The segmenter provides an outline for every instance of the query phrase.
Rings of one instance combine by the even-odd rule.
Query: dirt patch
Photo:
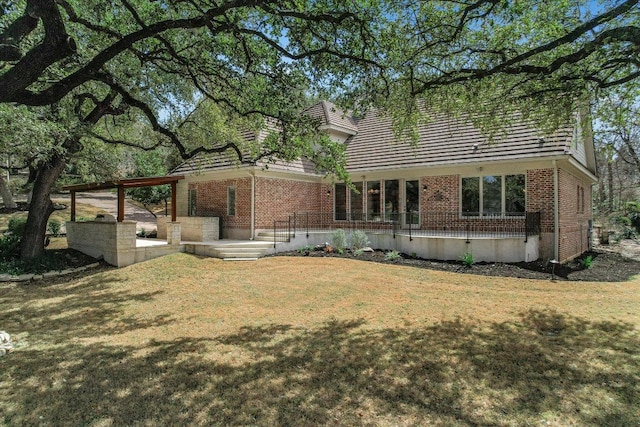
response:
[[[634,245],[639,249],[637,253],[640,257],[640,245],[626,243],[622,246],[617,245],[588,252],[579,257],[567,263],[554,265],[543,261],[512,263],[501,263],[479,262],[467,266],[461,261],[445,261],[420,258],[405,254],[400,254],[399,258],[390,261],[385,251],[364,252],[354,258],[364,261],[402,265],[435,270],[477,275],[534,279],[546,280],[550,279],[570,281],[611,282],[627,281],[633,276],[640,274],[640,258],[633,259],[616,252]],[[283,252],[275,255],[280,256],[337,257],[353,259],[354,255],[349,251],[341,254],[335,252],[329,253],[318,247],[312,250]]]

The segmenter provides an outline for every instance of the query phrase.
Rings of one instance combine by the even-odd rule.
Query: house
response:
[[[196,218],[219,218],[222,239],[246,239],[275,238],[274,234],[286,227],[287,240],[296,235],[293,245],[328,241],[330,230],[359,228],[367,232],[374,247],[394,249],[432,259],[456,259],[469,251],[477,261],[532,261],[539,258],[566,261],[590,249],[592,185],[597,181],[593,142],[590,128],[579,114],[575,114],[575,123],[546,136],[522,120],[514,120],[503,135],[490,140],[471,124],[459,118],[437,116],[419,125],[417,144],[396,140],[389,118],[374,109],[358,121],[344,114],[331,103],[323,100],[305,112],[321,121],[323,129],[334,139],[346,145],[347,165],[354,187],[350,188],[315,171],[314,165],[303,159],[291,163],[261,164],[237,166],[230,158],[199,156],[181,165],[172,173],[186,177],[177,184],[177,206],[178,222]]]

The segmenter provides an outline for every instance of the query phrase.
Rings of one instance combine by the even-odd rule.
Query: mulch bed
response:
[[[391,261],[386,260],[384,251],[365,252],[355,257],[348,251],[342,254],[325,252],[322,248],[307,251],[292,251],[279,253],[275,256],[340,257],[366,261],[410,266],[427,269],[488,276],[509,277],[548,280],[553,278],[557,280],[601,282],[619,282],[629,280],[632,276],[640,274],[640,261],[627,258],[615,252],[591,251],[567,263],[554,265],[543,261],[512,263],[501,263],[479,262],[469,266],[465,265],[460,261],[445,261],[417,258],[403,253],[399,259]],[[583,261],[590,255],[592,261],[591,266],[586,268]]]

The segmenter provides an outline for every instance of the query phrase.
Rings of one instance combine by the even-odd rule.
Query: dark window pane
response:
[[[195,189],[189,189],[188,192],[188,216],[196,216],[196,208],[197,204],[196,202],[197,198],[197,194]]]
[[[350,194],[351,199],[350,204],[351,220],[363,220],[363,185],[361,182],[353,183],[355,189],[351,189]]]
[[[373,182],[367,182],[367,220],[380,220],[380,212],[381,214],[380,205],[380,182],[377,181]]]
[[[335,207],[334,216],[335,220],[346,220],[347,205],[346,204],[346,185],[343,183],[339,183],[334,186]]]
[[[483,215],[490,215],[501,214],[502,210],[502,176],[489,176],[483,176]]]
[[[235,200],[236,198],[235,187],[228,187],[228,215],[230,216],[234,216],[235,214]]]
[[[525,188],[525,175],[522,174],[518,175],[505,175],[505,206],[506,214],[524,214],[526,205],[525,195],[526,197]]]
[[[419,216],[417,212],[419,211],[419,181],[415,180],[410,181],[405,181],[405,210],[408,214],[405,220],[405,223],[418,224]],[[412,215],[411,212],[415,212]]]
[[[468,215],[478,214],[480,206],[479,177],[473,177],[469,178],[462,178],[462,212]]]
[[[392,220],[398,220],[399,204],[399,180],[385,180],[385,218],[387,221]]]

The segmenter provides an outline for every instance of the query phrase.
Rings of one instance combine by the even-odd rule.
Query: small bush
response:
[[[395,250],[394,250],[387,252],[385,255],[385,260],[388,261],[395,261],[401,258],[401,254],[397,251]]]
[[[593,257],[591,255],[587,255],[581,262],[582,266],[586,269],[589,269],[592,265],[593,261]]]
[[[310,252],[314,250],[314,247],[310,245],[307,245],[305,246],[297,249],[298,254],[299,253],[305,253]]]
[[[14,216],[9,221],[7,225],[8,231],[14,236],[19,236],[20,238],[23,236],[26,226],[26,218],[22,217],[18,217]]]
[[[355,251],[363,248],[369,246],[370,243],[367,236],[365,232],[361,230],[354,230],[350,235],[350,240],[351,244],[350,247]]]
[[[48,230],[54,237],[58,237],[60,235],[61,229],[61,222],[55,219],[53,219],[48,222]]]
[[[472,266],[475,262],[471,253],[467,252],[461,256],[461,260],[464,265],[468,267]]]
[[[359,249],[355,249],[353,252],[354,257],[358,257],[362,255],[364,252],[362,248],[357,248]]]
[[[18,256],[20,248],[21,236],[10,235],[0,237],[0,261],[5,261],[16,258]]]
[[[345,231],[342,229],[338,229],[333,232],[331,239],[331,244],[336,252],[342,254],[347,246],[347,239]]]

